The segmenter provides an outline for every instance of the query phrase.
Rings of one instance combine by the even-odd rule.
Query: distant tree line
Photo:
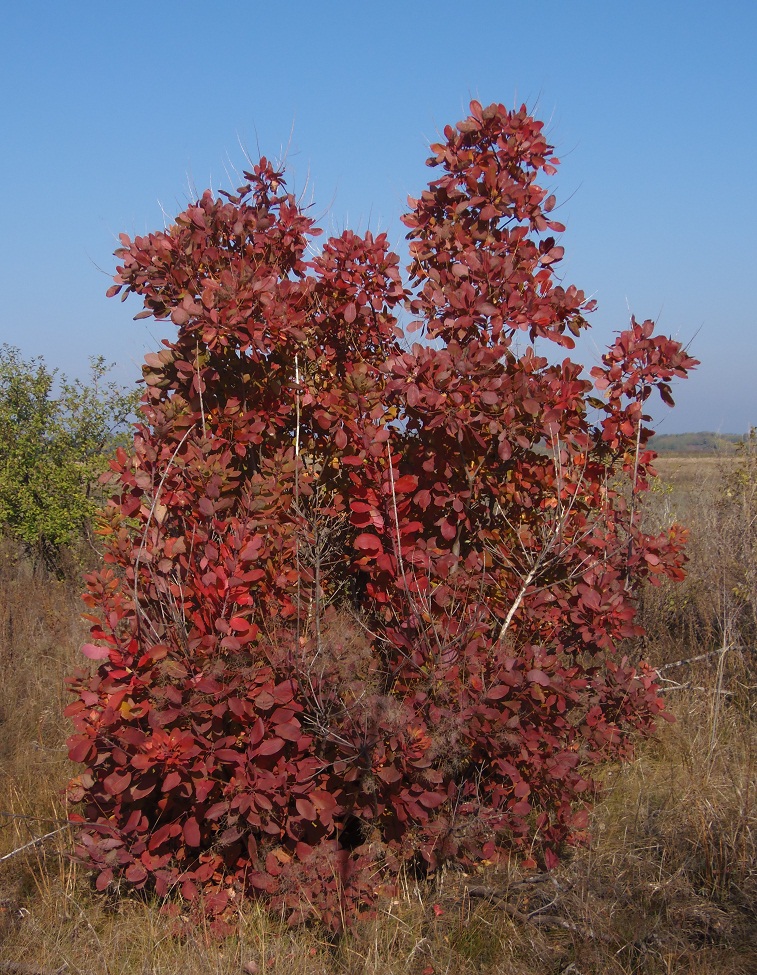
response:
[[[692,454],[707,453],[734,453],[740,443],[743,443],[746,438],[738,434],[726,434],[711,432],[694,432],[678,434],[658,434],[651,440],[650,445],[657,453],[663,454],[680,453]]]

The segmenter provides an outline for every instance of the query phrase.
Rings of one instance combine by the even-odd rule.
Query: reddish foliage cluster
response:
[[[572,360],[555,363],[534,351],[539,339],[570,349],[586,325],[584,294],[555,282],[560,224],[548,216],[555,202],[535,180],[557,164],[537,122],[526,113],[472,103],[470,118],[447,130],[428,163],[441,172],[406,215],[412,260],[407,290],[384,235],[344,233],[306,261],[307,242],[318,233],[265,158],[235,195],[205,195],[166,231],[123,242],[114,293],[138,294],[148,314],[178,326],[178,336],[145,360],[143,409],[131,456],[121,451],[111,466],[116,493],[104,515],[105,565],[86,579],[94,642],[83,649],[100,667],[72,678],[70,756],[87,767],[69,788],[83,824],[78,851],[97,871],[100,890],[120,879],[163,896],[175,889],[219,918],[244,894],[257,893],[294,920],[314,915],[336,930],[402,868],[494,861],[515,851],[553,866],[562,844],[583,839],[597,762],[629,755],[633,734],[650,730],[662,709],[651,670],[618,657],[620,641],[636,635],[635,599],[642,581],[682,577],[684,531],[677,527],[656,538],[642,533],[637,510],[654,474],[643,403],[655,387],[669,400],[669,381],[695,365],[677,342],[653,337],[649,321],[620,334],[590,382]],[[396,313],[404,305],[433,343],[402,349]]]

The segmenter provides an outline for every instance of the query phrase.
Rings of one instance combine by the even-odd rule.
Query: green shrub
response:
[[[110,369],[101,356],[91,358],[89,381],[70,381],[56,370],[49,369],[41,357],[25,360],[18,349],[4,344],[0,348],[0,527],[30,547],[49,564],[57,562],[60,548],[80,538],[98,505],[97,479],[107,466],[106,457],[117,448],[130,414],[136,409],[137,396],[104,379]]]

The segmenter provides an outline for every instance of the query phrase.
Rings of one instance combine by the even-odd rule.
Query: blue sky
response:
[[[757,218],[757,84],[754,71],[757,6],[749,2],[537,0],[531,3],[488,0],[362,3],[152,1],[119,5],[82,0],[69,4],[29,0],[0,10],[3,219],[0,232],[0,339],[73,375],[84,375],[88,354],[105,354],[124,383],[138,377],[142,355],[156,347],[169,325],[131,321],[139,306],[105,300],[118,232],[140,234],[159,228],[207,186],[229,188],[250,157],[286,155],[290,186],[311,195],[325,230],[385,230],[402,254],[403,232],[399,220],[408,194],[417,195],[429,177],[426,147],[447,124],[465,116],[470,99],[527,105],[542,119],[563,163],[553,185],[566,228],[561,274],[600,302],[592,331],[576,356],[590,366],[632,313],[687,342],[703,366],[676,391],[677,409],[656,411],[665,433],[707,429],[741,433],[757,422],[757,327],[754,228]]]

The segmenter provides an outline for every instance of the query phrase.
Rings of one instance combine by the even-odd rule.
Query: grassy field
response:
[[[665,973],[753,973],[757,971],[757,668],[754,651],[757,628],[757,477],[742,460],[672,456],[659,462],[661,481],[651,496],[650,524],[676,518],[691,527],[689,576],[682,585],[647,592],[640,611],[648,632],[642,652],[660,671],[675,724],[663,724],[630,765],[605,769],[605,792],[594,813],[591,848],[572,851],[551,875],[491,870],[472,875],[448,872],[424,886],[408,879],[396,898],[381,905],[380,915],[333,944],[316,929],[288,929],[252,905],[241,909],[235,934],[219,944],[201,926],[177,936],[158,904],[128,896],[106,898],[93,892],[87,876],[69,857],[71,842],[62,790],[71,773],[63,743],[70,731],[61,714],[66,698],[62,679],[73,668],[84,634],[76,585],[33,571],[16,547],[0,544],[0,972],[111,975],[213,975],[224,973],[363,973],[367,975],[431,975],[435,973],[500,973],[504,975],[655,975]]]
[[[723,479],[738,463],[737,455],[723,456],[709,453],[702,455],[680,454],[660,455],[656,461],[655,466],[665,487],[682,507],[688,503],[693,490],[702,489],[709,500],[713,500]]]

